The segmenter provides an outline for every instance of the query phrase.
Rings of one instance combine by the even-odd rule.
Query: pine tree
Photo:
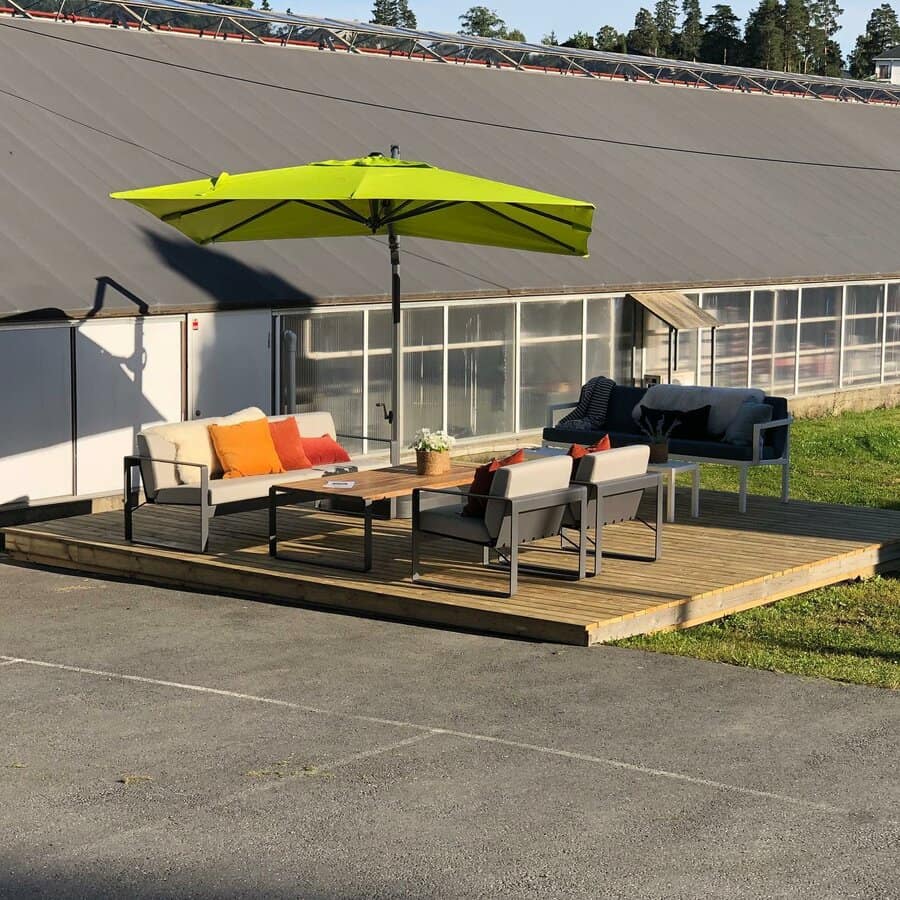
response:
[[[702,18],[702,13],[699,0],[683,0],[682,8],[683,19],[677,44],[678,54],[682,59],[694,61],[699,58],[704,29]]]
[[[808,71],[818,74],[840,74],[840,50],[833,38],[841,27],[838,23],[838,19],[844,11],[835,0],[812,0],[808,3],[809,15],[809,32],[806,42],[807,50],[810,57]],[[834,51],[836,46],[838,50],[836,58]],[[837,61],[837,73],[833,72]]]
[[[782,31],[783,67],[784,71],[801,72],[807,67],[807,49],[804,42],[809,32],[809,13],[804,0],[785,0],[782,15]]]
[[[721,64],[741,65],[743,56],[743,44],[737,26],[738,19],[730,5],[718,3],[707,17],[701,47],[700,58],[706,62]]]
[[[375,24],[379,24],[391,26],[395,26],[397,17],[397,0],[374,0],[371,15],[371,22]]]
[[[674,48],[675,30],[677,9],[675,0],[657,0],[655,7],[655,21],[658,38],[658,54],[664,56],[669,56],[673,54]]]
[[[408,4],[408,0],[396,0],[396,4],[397,20],[394,24],[398,27],[413,29],[417,29],[417,19],[414,13],[410,8]]]
[[[760,0],[759,6],[749,13],[745,29],[745,63],[750,66],[765,69],[777,69],[782,65],[783,57],[782,8],[778,0]]]
[[[658,51],[658,36],[655,18],[647,8],[640,8],[635,16],[634,27],[627,35],[626,40],[629,52],[645,55],[656,55]]]

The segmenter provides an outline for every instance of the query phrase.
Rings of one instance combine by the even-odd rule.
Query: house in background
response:
[[[341,432],[386,438],[388,427],[375,404],[390,399],[390,317],[383,243],[336,239],[198,247],[139,210],[107,198],[110,191],[331,158],[351,158],[398,143],[405,157],[597,203],[590,259],[551,257],[483,247],[403,240],[405,423],[448,430],[463,441],[527,442],[544,426],[548,404],[577,399],[580,384],[596,373],[633,385],[656,379],[759,388],[796,398],[863,394],[880,403],[900,386],[900,181],[895,177],[900,91],[888,85],[461,38],[293,17],[280,38],[271,37],[281,14],[225,6],[222,17],[270,30],[258,40],[212,29],[166,31],[166,17],[188,15],[182,2],[137,0],[153,30],[33,17],[4,17],[0,42],[0,218],[5,250],[0,296],[0,518],[44,504],[121,493],[123,456],[133,451],[135,432],[154,422],[223,414],[253,404],[267,411],[329,409]],[[718,321],[713,357],[711,328],[693,329],[655,315],[652,294],[666,291],[704,309]]]
[[[884,52],[874,59],[875,69],[875,80],[893,84],[900,84],[900,45],[886,49]]]

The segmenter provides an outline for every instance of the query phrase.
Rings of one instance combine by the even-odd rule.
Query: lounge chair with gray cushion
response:
[[[570,485],[571,460],[567,455],[532,460],[496,470],[488,496],[484,495],[486,510],[483,518],[462,515],[463,503],[474,494],[456,490],[415,489],[413,495],[412,546],[412,580],[423,585],[453,589],[454,585],[445,582],[424,580],[419,571],[422,544],[427,539],[437,538],[460,541],[483,547],[482,563],[491,566],[491,553],[495,551],[509,574],[508,592],[504,596],[513,596],[517,591],[519,571],[580,580],[585,577],[587,541],[586,528],[579,529],[577,574],[570,570],[518,563],[520,545],[560,535],[564,514],[570,505],[575,507],[582,522],[587,522],[587,491],[584,485]],[[426,509],[424,501],[438,495],[446,496],[446,503]],[[465,589],[497,596],[497,592],[477,589]]]
[[[578,461],[571,484],[586,486],[588,493],[586,526],[593,530],[594,560],[593,576],[598,575],[602,565],[602,526],[638,519],[638,509],[646,488],[656,488],[656,511],[655,524],[644,523],[655,532],[653,555],[606,554],[613,557],[653,561],[660,559],[662,548],[663,495],[661,488],[661,474],[657,472],[648,473],[649,447],[645,445],[634,445],[586,455]],[[562,540],[576,546],[565,537],[565,529],[569,528],[581,530],[584,519],[580,518],[578,506],[570,505],[563,520]]]

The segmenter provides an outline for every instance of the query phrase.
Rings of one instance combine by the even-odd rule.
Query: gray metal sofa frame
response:
[[[751,467],[781,465],[781,503],[789,503],[790,475],[790,426],[794,420],[792,416],[781,419],[753,425],[752,455],[750,460],[733,460],[676,453],[671,454],[671,458],[698,463],[706,463],[732,466],[739,468],[739,512],[746,513],[748,504],[748,472]],[[764,432],[776,428],[785,428],[784,451],[781,457],[772,459],[762,457],[761,448]]]
[[[219,516],[267,508],[269,500],[268,486],[261,488],[260,496],[216,504],[210,502],[209,482],[209,467],[204,464],[154,457],[133,455],[124,457],[124,538],[131,543],[173,549],[183,549],[174,544],[157,541],[135,540],[133,514],[144,505],[164,505],[198,509],[200,521],[199,553],[208,553],[210,520]],[[141,483],[144,477],[143,464],[161,463],[200,469],[200,483],[197,487],[199,502],[158,501],[150,498],[140,501]],[[347,440],[364,440],[360,436],[336,434],[339,438]],[[288,505],[293,501],[287,495],[279,499],[278,505]],[[389,443],[389,439],[373,438],[364,438],[372,442]],[[348,470],[349,464],[338,464]],[[134,475],[135,469],[138,476],[136,481]]]
[[[412,548],[411,579],[417,584],[449,590],[458,589],[441,581],[424,579],[419,571],[423,537],[427,535],[442,539],[457,540],[481,546],[483,550],[482,563],[485,567],[491,566],[491,550],[496,551],[509,578],[507,593],[503,593],[481,589],[469,589],[474,593],[490,596],[511,597],[518,591],[518,572],[553,575],[570,580],[583,580],[586,572],[587,538],[587,490],[582,484],[562,489],[511,498],[494,495],[483,495],[451,489],[415,489],[413,493]],[[421,501],[424,494],[431,495],[447,495],[459,500],[474,498],[502,505],[502,523],[496,537],[485,536],[483,540],[424,529],[421,523]],[[578,558],[578,572],[574,575],[571,570],[519,563],[519,549],[522,544],[559,535],[564,512],[571,503],[579,509],[580,521],[586,524],[579,529]],[[547,529],[547,511],[558,511],[558,517],[551,517],[556,524]]]
[[[216,516],[265,508],[268,502],[268,491],[263,498],[256,498],[219,504],[211,504],[209,500],[209,469],[205,464],[192,463],[181,460],[162,459],[127,455],[124,459],[124,536],[126,541],[141,545],[180,549],[174,544],[157,541],[135,540],[134,535],[133,514],[144,505],[158,505],[155,500],[140,501],[141,464],[153,462],[200,468],[199,503],[178,504],[168,503],[159,505],[176,505],[199,510],[200,526],[199,553],[207,553],[209,540],[209,522]],[[137,483],[133,480],[133,473],[136,468],[139,474]]]

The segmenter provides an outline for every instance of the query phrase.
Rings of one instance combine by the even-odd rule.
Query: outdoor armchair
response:
[[[593,577],[600,572],[602,565],[602,526],[637,519],[643,522],[637,514],[645,489],[652,487],[656,490],[656,524],[644,523],[655,532],[653,555],[639,556],[628,554],[606,554],[620,558],[654,561],[660,559],[662,548],[663,496],[661,488],[661,474],[657,472],[648,473],[649,446],[635,445],[589,454],[578,460],[571,484],[585,487],[587,491],[586,519],[575,504],[569,506],[564,517],[561,538],[563,542],[575,546],[565,535],[566,528],[579,529],[580,534],[592,528],[595,536],[587,541],[593,545],[594,558]]]
[[[587,488],[582,485],[570,485],[571,461],[569,457],[550,457],[501,468],[495,473],[489,494],[479,495],[457,490],[416,489],[413,493],[412,545],[412,580],[423,585],[451,589],[457,587],[446,582],[425,580],[419,572],[422,545],[426,539],[437,538],[465,542],[483,547],[482,562],[484,566],[491,566],[491,553],[495,552],[510,575],[507,594],[477,589],[471,591],[496,596],[512,596],[517,592],[519,571],[580,580],[585,577],[587,543],[586,528],[580,528],[577,573],[564,569],[519,563],[519,549],[521,545],[560,535],[564,515],[570,505],[577,510],[582,522],[587,522]],[[484,518],[462,515],[463,503],[470,497],[479,497],[487,501]],[[424,509],[424,500],[433,496],[447,497],[443,504]]]

